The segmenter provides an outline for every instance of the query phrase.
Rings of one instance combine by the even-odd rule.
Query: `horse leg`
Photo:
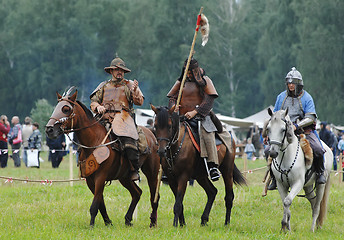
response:
[[[157,180],[158,170],[154,171],[151,169],[147,170],[145,165],[141,168],[147,179],[150,191],[150,199],[152,210],[150,217],[151,222],[150,223],[150,227],[155,227],[157,224],[157,212],[160,195],[158,195],[158,198],[156,203],[154,203],[154,200],[157,186],[158,182]]]
[[[316,196],[313,188],[313,185],[309,185],[311,186],[304,187],[305,196],[308,200],[310,202],[312,211],[313,211],[316,200]]]
[[[281,222],[282,228],[281,226],[281,231],[284,231],[284,233],[287,229],[290,230],[290,227],[288,223],[290,219],[290,213],[289,206],[291,205],[291,201],[290,204],[287,204],[287,201],[285,201],[286,198],[288,193],[288,189],[283,186],[279,186],[279,182],[277,182],[278,188],[279,193],[283,204],[283,217]]]
[[[128,210],[125,216],[125,225],[130,226],[132,226],[132,222],[131,224],[133,213],[140,199],[142,192],[142,190],[138,187],[136,183],[129,178],[124,178],[126,179],[121,179],[119,180],[122,185],[130,192],[132,199]]]
[[[319,214],[317,218],[317,228],[321,228],[325,219],[327,211],[327,207],[328,199],[330,192],[330,184],[331,186],[330,180],[330,176],[328,172],[327,181],[325,185],[321,200],[319,200],[320,202],[320,210]]]
[[[281,230],[285,231],[288,230],[290,231],[290,222],[291,214],[290,207],[295,196],[299,193],[303,186],[303,182],[302,181],[298,181],[291,186],[289,194],[288,193],[288,188],[286,188],[278,182],[277,183],[278,189],[283,203],[284,211],[282,222],[282,226]]]
[[[205,178],[197,179],[197,181],[200,185],[205,191],[207,195],[207,202],[205,208],[201,217],[201,226],[206,226],[208,221],[209,221],[209,215],[214,201],[218,190],[215,187],[207,177]]]
[[[98,210],[101,212],[105,225],[112,225],[112,222],[109,217],[107,213],[103,196],[104,187],[105,181],[101,185],[102,181],[99,180],[96,185],[93,179],[90,179],[86,181],[89,188],[94,195],[94,196],[90,209],[91,220],[90,221],[90,226],[94,226],[96,216],[98,212]]]
[[[312,209],[312,224],[311,231],[314,232],[317,225],[318,228],[318,218],[320,211],[320,205],[324,195],[325,185],[326,184],[316,184],[316,196],[314,205]]]
[[[225,204],[226,208],[225,225],[229,225],[230,224],[231,212],[233,204],[234,197],[233,184],[233,174],[230,170],[229,172],[229,168],[225,169],[221,168],[220,169],[222,173],[223,179],[225,186]]]
[[[185,219],[183,211],[183,200],[185,193],[187,185],[188,176],[182,176],[179,177],[178,181],[175,181],[171,180],[171,177],[167,178],[169,179],[169,184],[173,193],[174,193],[175,198],[174,211],[174,215],[173,226],[176,227],[178,226],[178,220],[181,227],[185,225]]]

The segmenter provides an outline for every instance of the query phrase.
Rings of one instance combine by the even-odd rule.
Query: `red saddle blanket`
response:
[[[191,140],[192,140],[192,142],[194,146],[197,150],[199,153],[200,151],[200,146],[196,139],[196,137],[195,137],[193,132],[188,124],[185,125]],[[221,143],[217,145],[217,151],[219,151]]]

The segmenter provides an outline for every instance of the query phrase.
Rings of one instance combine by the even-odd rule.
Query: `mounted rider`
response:
[[[138,135],[134,118],[135,120],[133,105],[143,105],[144,97],[138,85],[138,80],[128,80],[124,78],[124,74],[130,72],[131,70],[127,68],[124,61],[120,58],[117,55],[111,62],[110,66],[103,69],[108,73],[111,74],[111,79],[103,82],[94,90],[90,96],[91,102],[91,110],[95,113],[104,114],[103,119],[104,119],[103,124],[108,130],[112,127],[112,132],[119,137],[123,149],[124,155],[131,163],[135,170],[131,172],[131,179],[134,181],[139,179],[139,162],[138,139]]]
[[[307,140],[308,140],[313,151],[313,163],[317,176],[317,184],[326,184],[326,179],[324,175],[324,160],[323,156],[325,151],[321,144],[320,140],[315,128],[317,116],[313,99],[309,93],[303,89],[304,85],[301,73],[294,67],[287,74],[285,78],[286,82],[286,90],[278,95],[275,103],[274,112],[280,110],[284,110],[288,108],[288,114],[294,125],[293,126],[295,134],[302,132],[304,132]],[[268,189],[273,191],[277,187],[275,178],[270,170],[272,182]],[[263,136],[267,142],[266,129],[263,129]],[[265,156],[268,156],[269,146],[265,151]]]
[[[200,139],[201,157],[207,159],[207,163],[211,180],[215,181],[220,178],[220,173],[218,169],[218,158],[215,140],[215,132],[218,130],[212,121],[210,116],[214,101],[218,96],[217,92],[211,79],[206,75],[204,70],[199,67],[197,60],[192,58],[191,60],[181,98],[180,105],[175,107],[177,112],[179,110],[179,115],[184,115],[189,121],[198,119],[201,120],[200,135]],[[176,104],[177,99],[182,80],[187,62],[186,60],[183,67],[181,75],[177,80],[167,95],[169,99],[169,108]]]

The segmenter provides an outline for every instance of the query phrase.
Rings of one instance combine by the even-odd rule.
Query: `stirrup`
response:
[[[268,190],[276,190],[277,188],[276,179],[273,178],[269,186],[268,185]]]
[[[219,168],[213,167],[209,169],[209,171],[210,177],[212,181],[216,181],[219,180],[219,179],[221,175],[221,174],[218,169]]]

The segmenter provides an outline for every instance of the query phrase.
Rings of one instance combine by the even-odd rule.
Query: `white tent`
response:
[[[137,125],[144,126],[148,125],[147,124],[147,120],[149,119],[153,119],[155,114],[153,110],[149,109],[141,109],[137,108],[136,110],[135,108],[136,121]]]
[[[270,108],[272,110],[275,108],[271,105],[262,110],[250,116],[243,119],[244,120],[253,122],[256,125],[260,128],[264,128],[263,127],[265,120],[269,119],[270,117],[267,109]]]
[[[232,126],[234,126],[242,128],[248,128],[254,124],[254,122],[253,121],[237,118],[227,116],[219,114],[216,114],[216,115],[220,121]]]

